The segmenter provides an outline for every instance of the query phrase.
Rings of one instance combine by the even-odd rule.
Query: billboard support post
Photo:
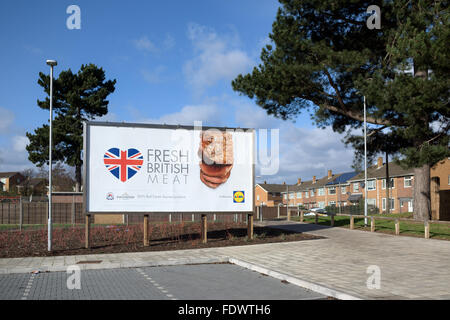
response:
[[[144,237],[143,242],[145,247],[149,246],[149,242],[148,225],[148,220],[149,216],[147,213],[145,216],[144,214],[143,229],[143,233]]]
[[[207,216],[206,214],[202,214],[201,217],[201,233],[202,243],[207,243]]]
[[[248,214],[248,222],[247,231],[248,235],[247,235],[249,240],[252,240],[253,238],[253,214],[249,213],[251,214]]]
[[[90,214],[86,214],[85,219],[85,248],[88,249],[90,248],[90,241],[89,243],[90,237]]]

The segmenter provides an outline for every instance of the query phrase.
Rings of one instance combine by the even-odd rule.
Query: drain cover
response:
[[[97,264],[103,262],[100,260],[91,260],[89,261],[80,261],[76,263],[78,264]]]

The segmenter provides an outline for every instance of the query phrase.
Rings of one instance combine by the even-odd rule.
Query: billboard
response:
[[[98,122],[84,122],[84,200],[86,212],[94,213],[185,212],[252,212],[254,197],[254,129],[242,129],[122,123]]]

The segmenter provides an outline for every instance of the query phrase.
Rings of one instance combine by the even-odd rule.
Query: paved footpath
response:
[[[301,285],[326,295],[330,295],[340,298],[387,299],[450,299],[450,241],[415,238],[339,228],[333,228],[301,223],[276,221],[266,223],[277,227],[322,236],[326,239],[229,247],[171,251],[48,257],[0,259],[0,273],[27,273],[35,270],[44,271],[65,271],[67,266],[83,261],[98,260],[102,263],[80,264],[81,269],[102,269],[224,262],[231,262],[271,276]],[[367,273],[368,266],[378,266],[380,271],[380,289],[368,289],[367,280],[372,274]]]

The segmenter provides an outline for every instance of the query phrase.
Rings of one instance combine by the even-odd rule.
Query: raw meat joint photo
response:
[[[231,170],[233,166],[233,147],[232,134],[225,132],[206,132],[208,131],[200,133],[200,138],[199,155],[201,159],[200,164],[200,179],[205,185],[211,188],[216,188],[227,181],[231,173]]]

